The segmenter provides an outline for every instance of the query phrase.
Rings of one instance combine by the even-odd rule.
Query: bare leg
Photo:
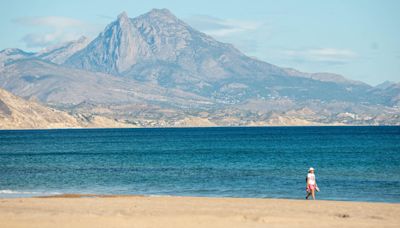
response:
[[[306,198],[308,201],[308,199],[311,194],[311,192],[307,192]]]
[[[311,189],[311,192],[313,200],[315,200],[315,189]]]

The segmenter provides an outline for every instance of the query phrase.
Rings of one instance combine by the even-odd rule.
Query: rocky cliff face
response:
[[[79,122],[74,118],[66,113],[45,107],[37,103],[27,101],[15,96],[8,92],[0,88],[0,129],[29,128],[62,128],[77,127],[81,126]]]

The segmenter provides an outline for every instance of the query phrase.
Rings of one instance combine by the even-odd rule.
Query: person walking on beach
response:
[[[308,171],[307,177],[306,180],[306,193],[307,191],[306,199],[308,199],[311,194],[312,197],[314,201],[315,199],[315,191],[319,191],[316,181],[315,175],[314,172],[314,168],[310,167]]]

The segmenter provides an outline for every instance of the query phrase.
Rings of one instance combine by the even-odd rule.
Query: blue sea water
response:
[[[400,127],[247,127],[242,128],[189,128],[113,129],[41,130],[0,130],[0,197],[14,197],[68,193],[171,195],[192,196],[277,198],[305,199],[305,178],[310,165],[316,169],[317,182],[321,190],[317,196],[317,199],[363,201],[400,202]]]

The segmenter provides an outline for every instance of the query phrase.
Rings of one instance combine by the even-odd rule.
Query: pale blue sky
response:
[[[122,11],[126,11],[131,19],[154,8],[168,8],[173,13],[196,28],[213,36],[218,40],[231,43],[246,54],[280,66],[289,67],[308,72],[327,72],[338,73],[352,79],[359,80],[375,85],[386,80],[400,82],[400,0],[353,0],[345,1],[333,0],[329,1],[315,0],[282,0],[278,1],[256,0],[241,1],[229,0],[205,0],[197,1],[185,0],[154,1],[122,0],[80,0],[57,1],[53,0],[0,0],[0,25],[2,32],[0,39],[0,49],[15,47],[30,51],[37,51],[46,46],[77,38],[82,34],[93,38]]]

